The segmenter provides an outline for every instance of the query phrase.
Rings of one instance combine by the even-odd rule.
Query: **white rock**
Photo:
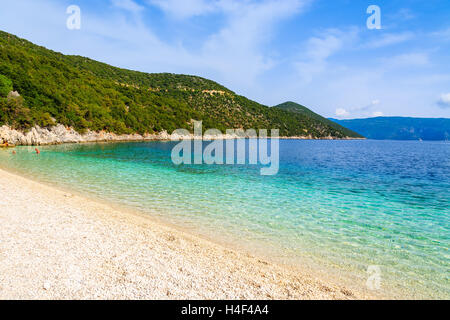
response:
[[[47,281],[45,283],[44,281],[43,288],[45,290],[49,290],[51,287],[51,283]]]

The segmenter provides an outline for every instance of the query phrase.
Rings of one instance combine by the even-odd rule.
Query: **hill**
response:
[[[375,117],[375,118],[344,120],[331,119],[337,123],[363,135],[369,139],[373,139],[384,140],[388,139],[393,140],[450,140],[450,119],[440,118],[422,118],[400,117]]]
[[[279,129],[282,136],[302,136],[309,135],[314,138],[331,136],[339,138],[359,136],[339,126],[330,124],[304,113],[295,113],[262,105],[237,94],[215,82],[201,77],[163,73],[159,74],[152,74],[118,68],[80,56],[70,56],[52,51],[10,34],[0,31],[0,125],[7,124],[17,129],[26,130],[36,125],[47,127],[59,124],[75,128],[79,133],[87,130],[111,132],[121,134],[160,132],[164,130],[170,132],[178,128],[192,129],[192,120],[203,120],[203,128],[216,128],[223,131],[228,128]],[[11,91],[17,91],[21,97],[10,95]]]
[[[304,116],[315,120],[324,124],[325,125],[340,131],[346,135],[352,137],[362,137],[362,136],[344,126],[342,126],[335,122],[323,117],[304,106],[294,102],[289,101],[278,105],[274,107],[291,113],[303,115]]]

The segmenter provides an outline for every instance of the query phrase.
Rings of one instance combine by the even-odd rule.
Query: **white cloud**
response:
[[[335,29],[330,29],[317,36],[309,38],[305,45],[306,49],[305,53],[294,63],[294,65],[299,74],[299,75],[303,82],[307,83],[312,81],[314,77],[328,70],[328,59],[335,54],[344,48],[344,46],[354,41],[357,36],[357,30],[353,28],[345,32]]]
[[[299,13],[308,1],[302,0],[289,0],[281,2],[274,0],[262,1],[264,2],[248,1],[220,1],[222,10],[226,13],[226,25],[218,32],[210,36],[202,47],[202,62],[222,73],[228,81],[246,86],[253,86],[257,76],[273,67],[275,63],[263,48],[271,39],[275,25],[284,19]]]
[[[148,3],[158,7],[162,10],[167,14],[177,19],[184,19],[189,18],[195,16],[202,15],[216,11],[220,10],[221,1],[213,0],[151,0],[147,0]]]
[[[439,41],[450,41],[450,27],[445,29],[444,29],[433,32],[430,33],[431,36],[437,38],[438,38]]]
[[[442,93],[438,101],[438,105],[443,108],[450,108],[450,93],[444,93],[443,95]]]
[[[401,8],[403,9],[400,9],[397,15],[400,19],[406,20],[410,20],[415,18],[416,17],[415,15],[410,9],[406,8]]]
[[[399,20],[404,21],[410,20],[416,18],[416,15],[408,8],[402,8],[397,12],[393,14],[388,15],[388,18],[389,16],[390,20],[397,21]]]
[[[367,48],[380,48],[385,47],[391,45],[397,44],[408,41],[414,38],[414,34],[411,32],[404,32],[406,33],[392,34],[387,34],[368,43],[366,45]]]
[[[381,103],[380,100],[376,99],[374,100],[372,100],[369,104],[362,106],[356,107],[349,109],[353,112],[363,112],[372,110],[375,106],[377,106]]]
[[[337,108],[335,112],[336,116],[341,117],[347,116],[351,114],[346,110],[342,108]]]
[[[135,13],[142,11],[145,8],[132,0],[111,0],[112,5],[115,7],[129,11]]]
[[[426,66],[430,64],[430,62],[429,57],[427,53],[405,53],[407,54],[403,54],[397,55],[386,59],[382,59],[385,64],[385,65],[391,68],[407,67],[416,66]]]
[[[308,40],[307,52],[307,56],[313,60],[323,60],[327,58],[336,52],[341,48],[343,44],[343,40],[339,33],[335,31],[333,31],[327,34],[322,37],[313,37]]]
[[[374,107],[379,105],[381,103],[380,100],[376,99],[374,100],[373,100],[367,105],[345,109],[343,108],[339,108],[335,110],[335,114],[339,117],[347,117],[351,115],[354,117],[366,117],[373,116],[375,117],[384,115],[382,114],[384,113],[380,111],[376,111],[372,112],[371,111]]]

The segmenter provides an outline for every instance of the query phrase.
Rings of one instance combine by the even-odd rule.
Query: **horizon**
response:
[[[0,29],[62,54],[79,55],[118,67],[149,73],[163,72],[194,75],[213,80],[236,92],[264,105],[273,106],[288,101],[295,101],[328,118],[343,119],[361,119],[382,116],[433,118],[450,118],[450,66],[446,63],[450,46],[450,10],[446,10],[445,1],[435,0],[432,5],[415,1],[363,1],[357,4],[342,0],[326,5],[324,0],[211,1],[195,0],[184,1],[134,0],[102,0],[94,4],[87,1],[24,0],[19,3],[3,3],[0,15]],[[369,29],[366,25],[368,5],[377,4],[381,11],[381,29]],[[66,21],[70,15],[66,12],[69,5],[77,5],[81,10],[81,29],[72,30],[67,29]],[[21,12],[23,19],[17,20],[10,12]]]

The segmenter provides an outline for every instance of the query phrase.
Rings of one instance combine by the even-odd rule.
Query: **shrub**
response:
[[[13,90],[12,81],[8,78],[5,76],[0,74],[0,97],[7,97],[8,93]]]

